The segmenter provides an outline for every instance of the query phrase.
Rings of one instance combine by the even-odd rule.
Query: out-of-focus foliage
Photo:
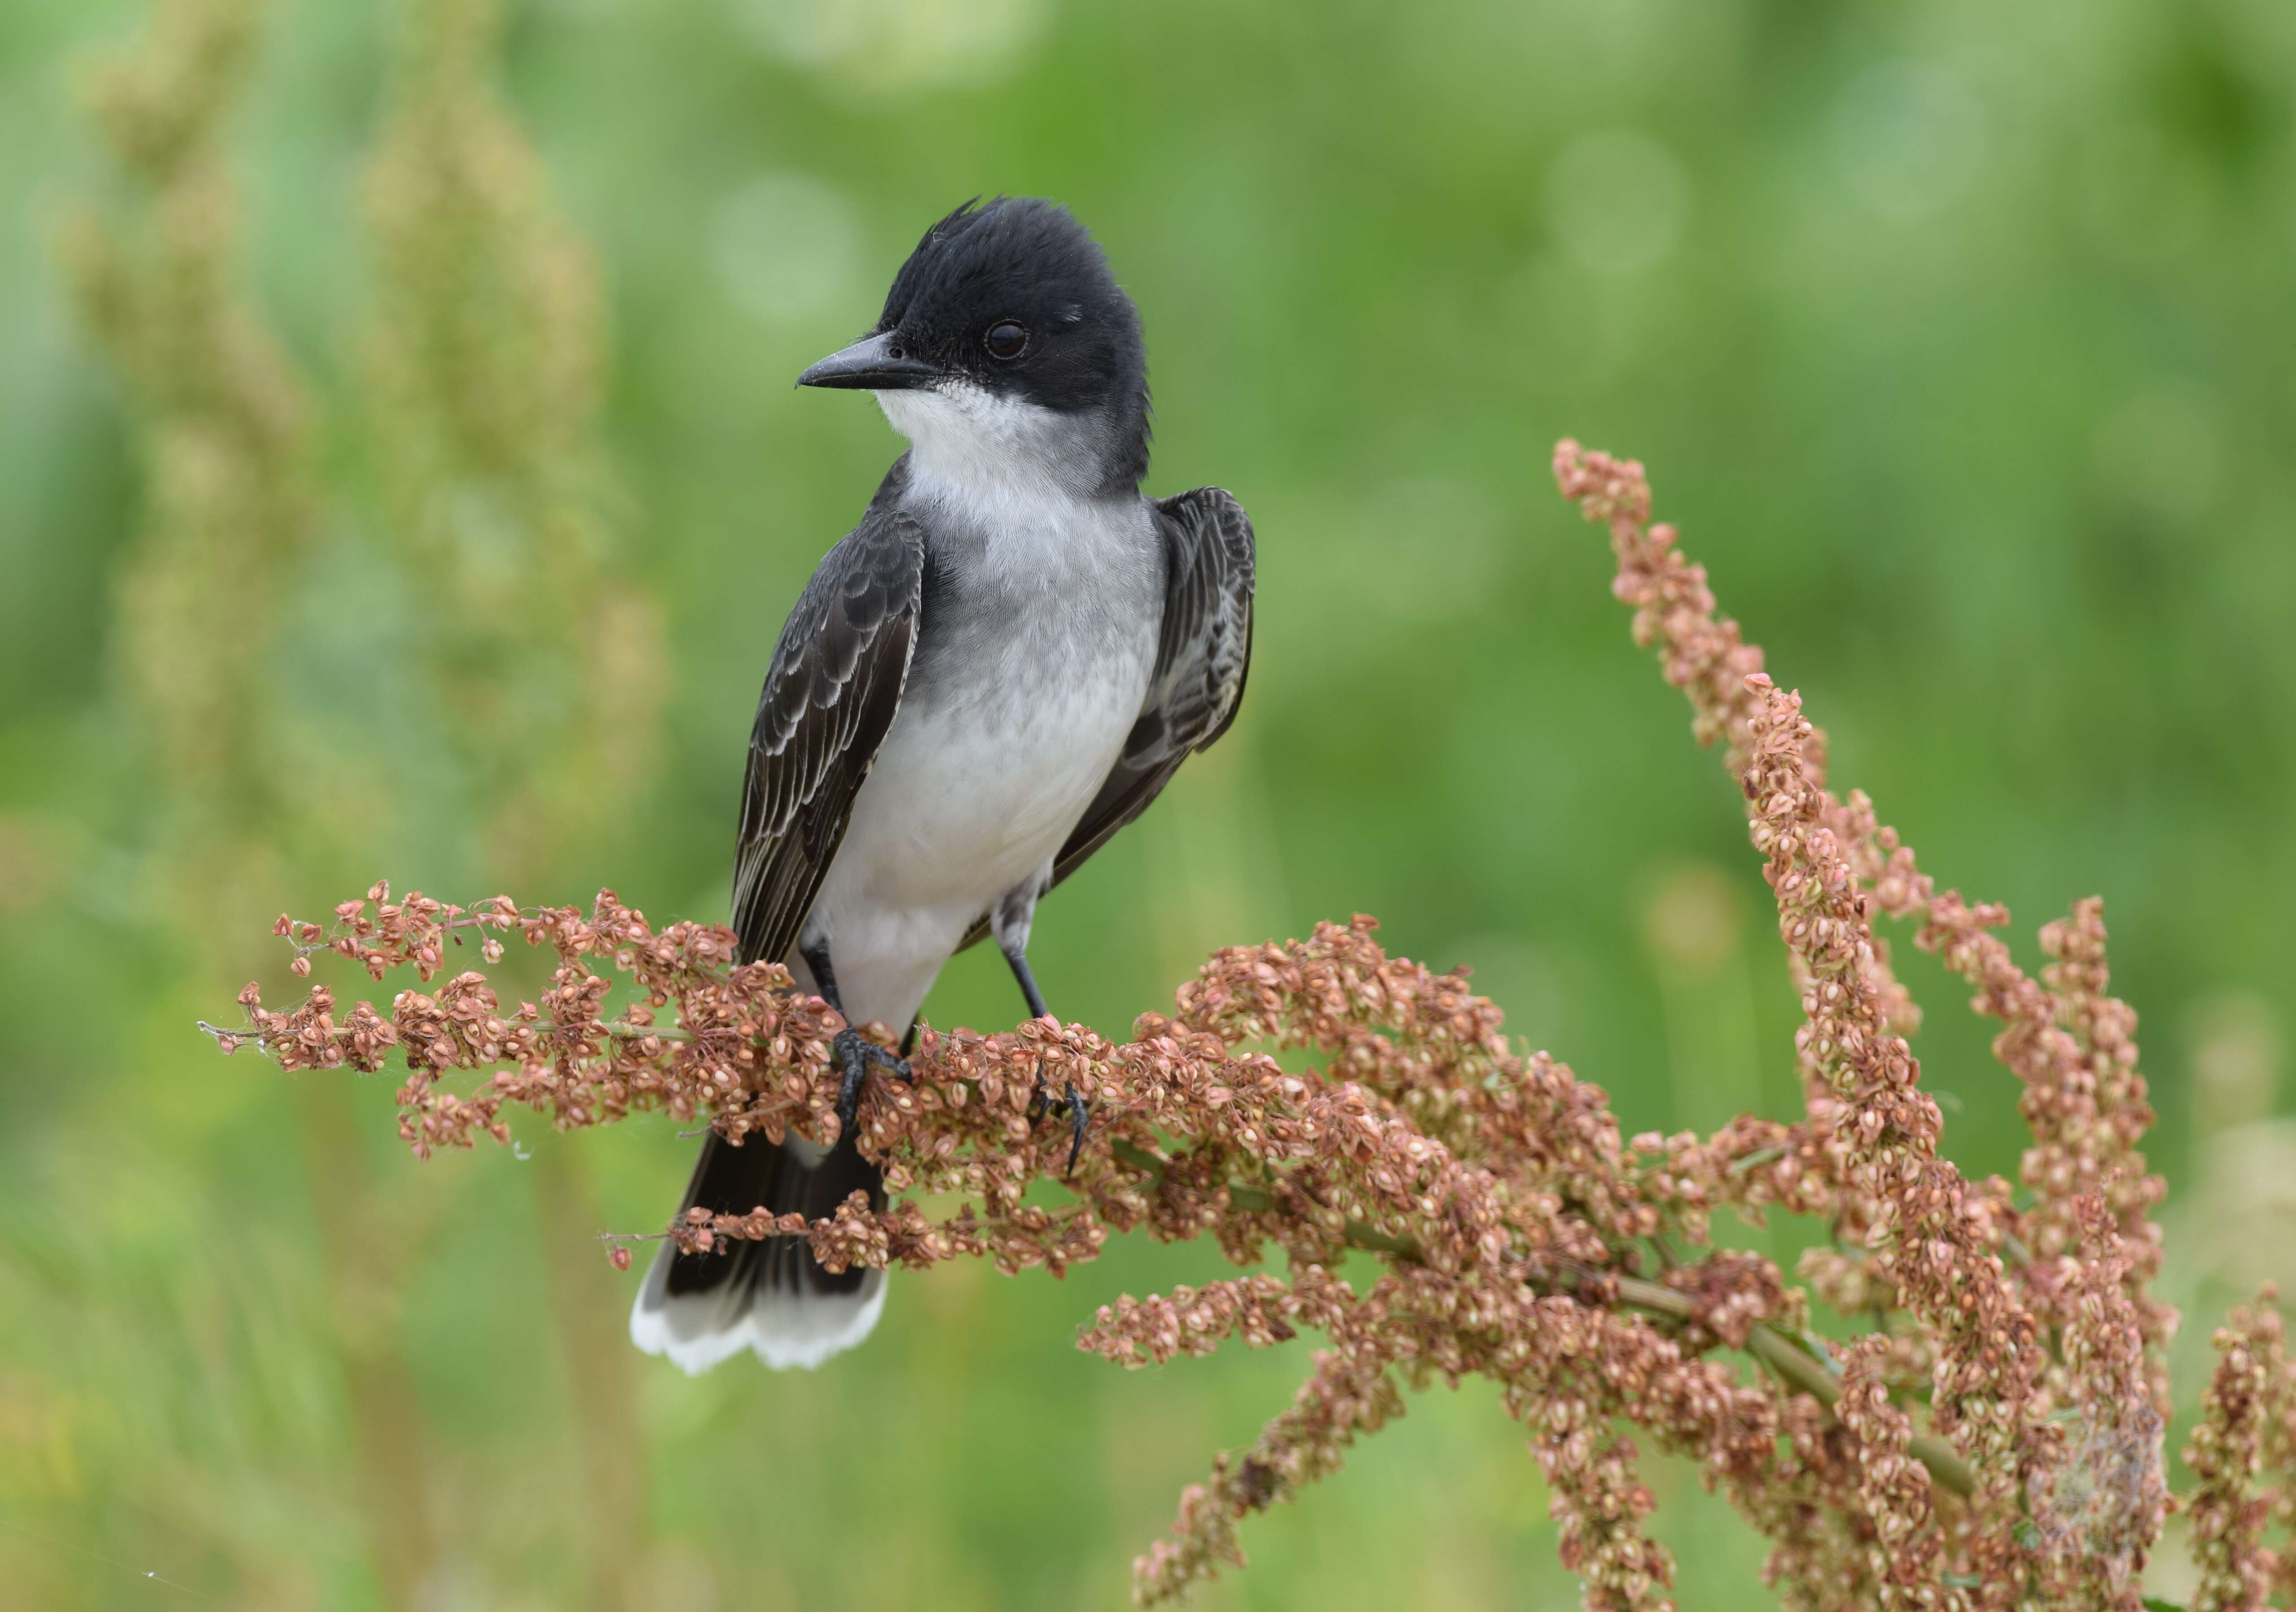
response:
[[[659,1125],[416,1166],[395,1148],[382,1083],[298,1120],[189,1028],[242,982],[196,968],[167,895],[218,888],[217,922],[318,903],[383,872],[462,898],[535,867],[578,900],[607,878],[656,915],[722,916],[742,739],[770,641],[805,572],[857,514],[896,444],[865,399],[791,391],[797,369],[864,326],[922,225],[977,191],[1057,195],[1098,231],[1146,317],[1160,414],[1153,491],[1219,482],[1253,511],[1263,556],[1257,665],[1238,727],[1041,914],[1037,970],[1059,1011],[1119,1033],[1210,948],[1372,910],[1391,950],[1475,968],[1521,1034],[1609,1088],[1630,1126],[1793,1106],[1790,1001],[1737,807],[1625,640],[1602,553],[1548,487],[1544,446],[1563,432],[1645,455],[1737,614],[1828,720],[1838,780],[1869,789],[1940,879],[2009,900],[2020,931],[2101,890],[2165,1116],[2155,1151],[2179,1189],[2168,1295],[2210,1313],[2265,1268],[2296,1148],[2278,1125],[2295,894],[2296,364],[2296,12],[2277,0],[1805,6],[1759,0],[1099,6],[1046,0],[560,0],[483,13],[443,1],[171,4],[224,26],[191,87],[135,78],[147,7],[90,0],[0,9],[0,1582],[28,1606],[144,1606],[173,1583],[243,1607],[1072,1608],[1120,1603],[1126,1559],[1213,1445],[1246,1443],[1300,1372],[1275,1355],[1116,1374],[1069,1346],[1095,1304],[1197,1274],[1185,1252],[1125,1246],[1059,1284],[953,1267],[898,1282],[879,1338],[816,1377],[728,1366],[693,1383],[614,1344],[626,1286],[544,1225],[652,1226],[674,1200],[692,1148]],[[1308,1507],[1267,1518],[1213,1606],[1569,1605],[1533,1465],[1501,1417],[1437,1394]],[[1918,1043],[1964,1167],[2013,1173],[2020,1126],[1976,1020],[1937,1012]],[[1757,1546],[1677,1469],[1658,1518],[1701,1607],[1758,1607]],[[486,634],[488,589],[565,590],[566,638],[418,651],[414,624]],[[967,955],[927,1007],[936,1023],[1009,1024],[1020,1011],[992,956]],[[1951,1000],[1931,961],[1900,951],[1924,996]]]

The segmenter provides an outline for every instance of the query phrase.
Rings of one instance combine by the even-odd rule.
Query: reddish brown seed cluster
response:
[[[2296,1592],[2296,1548],[2268,1549],[2264,1542],[2267,1529],[2276,1526],[2285,1534],[2296,1518],[2296,1485],[2284,1481],[2276,1491],[2254,1492],[2259,1470],[2285,1477],[2296,1465],[2296,1366],[2286,1352],[2282,1318],[2270,1307],[2276,1296],[2268,1287],[2256,1306],[2236,1308],[2213,1339],[2218,1360],[2185,1459],[2197,1483],[2189,1503],[2192,1549],[2202,1578],[2192,1602],[2194,1612],[2252,1612]]]
[[[1239,1524],[1336,1469],[1349,1444],[1403,1411],[1403,1390],[1485,1376],[1529,1435],[1569,1565],[1594,1609],[1671,1608],[1672,1559],[1643,1529],[1653,1499],[1636,1466],[1644,1444],[1686,1457],[1773,1545],[1767,1576],[1791,1608],[2070,1607],[2130,1611],[2164,1512],[2162,1348],[2175,1317],[2150,1297],[2161,1186],[2136,1149],[2150,1119],[2128,1007],[2108,995],[2101,907],[2089,901],[2043,933],[2051,964],[2032,979],[1994,934],[2007,914],[1937,890],[1863,796],[1828,790],[1824,741],[1650,513],[1641,468],[1563,443],[1555,458],[1562,489],[1609,529],[1635,625],[1740,781],[1801,1001],[1800,1116],[1737,1118],[1712,1134],[1622,1136],[1603,1093],[1544,1053],[1519,1054],[1464,979],[1384,954],[1365,917],[1290,943],[1223,950],[1124,1043],[1045,1019],[998,1035],[922,1030],[907,1081],[872,1079],[855,1123],[896,1197],[880,1212],[857,1193],[828,1219],[690,1211],[660,1234],[694,1252],[766,1235],[803,1236],[831,1268],[988,1258],[1007,1272],[1093,1259],[1112,1232],[1213,1241],[1246,1274],[1102,1308],[1079,1346],[1125,1366],[1321,1334],[1324,1343],[1292,1405],[1183,1496],[1174,1533],[1135,1563],[1137,1598],[1163,1601],[1242,1558]],[[443,984],[341,1014],[324,986],[283,1014],[245,992],[246,1022],[218,1038],[258,1043],[289,1068],[406,1066],[401,1133],[419,1152],[510,1135],[505,1109],[526,1108],[572,1129],[650,1109],[708,1119],[729,1136],[836,1133],[835,1013],[774,964],[736,965],[728,931],[681,922],[657,933],[608,891],[586,912],[491,900],[463,909],[377,888],[324,926],[280,921],[300,973],[318,953]],[[2290,1572],[2262,1543],[2268,1522],[2288,1520],[2296,1395],[2275,1316],[2237,1315],[2194,1446],[2194,1532],[2215,1607],[2251,1606]],[[1872,927],[1876,912],[1901,919],[1974,988],[2033,1131],[2021,1184],[1966,1179],[1941,1153],[1943,1125],[1908,1043],[1920,1018]],[[1818,1217],[1832,1234],[1790,1281],[1767,1259],[1711,1244],[1718,1206],[1753,1220],[1774,1209]],[[450,970],[457,945],[495,964],[513,935],[553,960],[547,985],[507,1008],[480,970]],[[1045,1101],[1073,1085],[1091,1104],[1087,1143],[1070,1172],[1069,1127]],[[1836,1346],[1809,1331],[1814,1300],[1861,1334]],[[1380,1256],[1362,1292],[1334,1273],[1351,1249]]]

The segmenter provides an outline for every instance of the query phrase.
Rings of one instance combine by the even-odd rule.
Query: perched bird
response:
[[[1241,506],[1217,487],[1146,499],[1150,406],[1140,318],[1095,241],[1064,209],[1039,200],[1005,198],[961,207],[931,227],[898,273],[873,332],[803,372],[798,385],[869,390],[909,446],[888,472],[857,527],[830,551],[801,593],[771,658],[750,744],[733,897],[742,960],[778,959],[849,1020],[913,1030],[922,1002],[950,955],[993,936],[1033,1016],[1048,1011],[1026,960],[1036,903],[1151,802],[1187,756],[1216,741],[1234,719],[1244,686],[1251,636],[1254,535]],[[774,1368],[815,1365],[865,1338],[883,1308],[884,1272],[822,1270],[801,1238],[741,1241],[731,1252],[657,1255],[632,1312],[634,1342],[696,1373],[748,1347]],[[842,1077],[838,1142],[706,1140],[683,1207],[828,1215],[857,1189],[882,1207],[882,1180],[853,1142],[855,1109],[872,1068],[906,1078],[907,1065],[849,1027],[835,1041]],[[1086,1135],[1086,1107],[1071,1089],[1047,1103],[1072,1125],[1071,1163]]]

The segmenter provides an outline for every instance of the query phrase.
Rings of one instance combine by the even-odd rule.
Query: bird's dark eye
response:
[[[1017,358],[1027,349],[1030,335],[1026,327],[1015,321],[1006,320],[991,325],[984,336],[985,346],[991,356],[1000,360],[1009,361]]]

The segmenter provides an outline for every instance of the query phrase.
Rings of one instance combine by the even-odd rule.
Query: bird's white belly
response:
[[[804,936],[826,937],[845,1006],[855,1021],[880,1020],[899,1034],[914,1016],[940,968],[971,927],[1003,896],[1053,859],[1107,777],[1144,703],[1152,648],[1145,622],[1139,642],[1048,655],[1042,645],[1016,642],[959,685],[905,700],[856,799],[848,830],[811,910]]]

